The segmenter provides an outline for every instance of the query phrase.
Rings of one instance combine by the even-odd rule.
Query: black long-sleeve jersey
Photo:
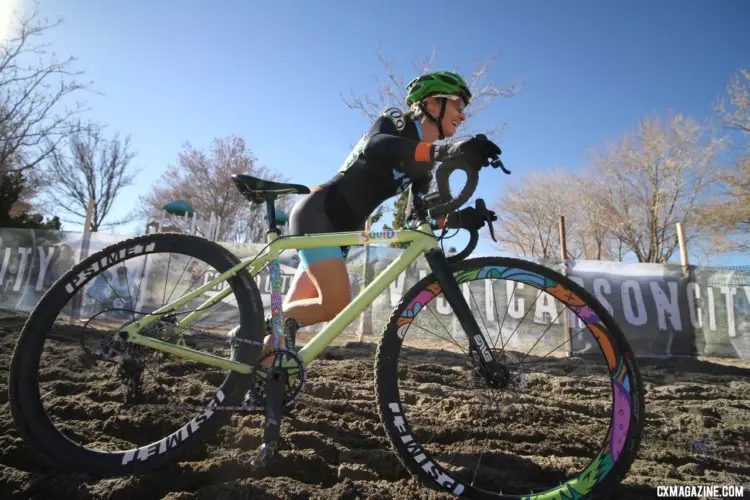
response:
[[[431,143],[423,142],[420,124],[407,117],[398,108],[391,108],[384,111],[369,130],[361,138],[334,177],[320,187],[328,187],[327,212],[337,230],[352,230],[363,227],[364,221],[386,200],[399,194],[413,183],[423,192],[427,190],[434,165]]]

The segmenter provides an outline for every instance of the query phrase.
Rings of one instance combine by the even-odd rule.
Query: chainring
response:
[[[245,397],[244,406],[251,411],[263,411],[265,408],[267,380],[268,372],[272,367],[277,366],[291,362],[287,369],[289,375],[282,400],[283,407],[288,408],[294,404],[303,390],[306,383],[307,371],[303,362],[293,350],[280,346],[263,354],[255,364],[251,377],[251,387]],[[263,366],[270,359],[271,366]]]

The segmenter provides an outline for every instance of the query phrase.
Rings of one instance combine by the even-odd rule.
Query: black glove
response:
[[[469,230],[474,229],[478,230],[482,228],[484,224],[483,214],[479,213],[474,207],[469,206],[457,212],[453,212],[447,215],[445,222],[445,227],[459,229],[465,229]]]
[[[501,153],[501,149],[491,141],[484,134],[480,134],[476,136],[461,142],[451,144],[435,145],[433,156],[433,160],[441,162],[453,159],[459,159],[466,162],[473,168],[477,170],[485,166],[489,166],[489,160],[497,158]]]

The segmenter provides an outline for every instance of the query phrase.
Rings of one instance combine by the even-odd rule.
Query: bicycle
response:
[[[252,466],[265,467],[279,452],[281,418],[303,392],[308,365],[322,354],[340,333],[421,255],[433,271],[408,289],[390,316],[377,347],[374,373],[378,411],[387,436],[402,465],[430,487],[468,498],[605,498],[625,477],[637,452],[644,424],[644,390],[635,358],[625,336],[605,308],[583,288],[561,273],[528,261],[503,257],[467,258],[477,245],[479,230],[487,224],[492,235],[494,215],[479,198],[475,206],[457,210],[473,195],[478,183],[478,172],[462,165],[445,162],[435,172],[438,190],[423,197],[410,193],[410,208],[413,215],[412,227],[398,231],[333,233],[293,237],[281,235],[275,223],[275,201],[281,195],[310,193],[306,186],[268,181],[245,175],[233,175],[236,186],[252,204],[265,204],[268,226],[266,247],[253,258],[243,262],[221,245],[193,235],[161,233],[139,236],[112,245],[86,258],[65,274],[46,292],[23,326],[10,366],[9,397],[13,418],[26,443],[41,461],[61,471],[81,471],[104,477],[150,472],[183,454],[225,422],[226,408],[244,407],[264,415],[263,441]],[[461,446],[445,436],[458,433],[461,423],[469,426],[475,402],[496,394],[536,397],[531,390],[546,380],[531,371],[536,366],[558,369],[572,356],[574,340],[584,336],[565,333],[566,356],[541,357],[530,355],[546,333],[539,337],[524,358],[508,347],[501,322],[494,342],[479,326],[466,295],[476,281],[494,294],[496,281],[505,281],[508,310],[518,288],[531,287],[539,297],[558,298],[564,305],[553,326],[564,312],[587,331],[588,349],[598,346],[606,366],[599,371],[607,380],[599,387],[589,380],[590,371],[580,378],[593,393],[611,391],[612,409],[589,420],[609,425],[603,439],[586,431],[579,444],[596,453],[585,466],[564,483],[515,496],[489,492],[478,485],[500,487],[501,453],[482,453],[475,468],[468,467]],[[120,443],[127,448],[101,452],[79,445],[50,423],[49,416],[64,411],[55,406],[46,414],[41,401],[51,393],[64,396],[72,389],[54,386],[42,396],[37,382],[53,379],[55,361],[40,362],[45,333],[73,297],[73,313],[87,284],[109,268],[131,258],[143,263],[140,278],[154,281],[164,269],[163,261],[155,260],[162,251],[178,251],[187,256],[194,289],[166,298],[172,253],[166,265],[164,305],[144,313],[136,308],[118,310],[129,321],[111,330],[113,309],[106,310],[103,333],[80,334],[80,341],[97,340],[80,366],[114,366],[125,385],[126,405],[161,401],[170,390],[153,383],[146,398],[143,379],[148,348],[183,362],[223,370],[200,378],[200,383],[191,385],[178,375],[195,368],[179,368],[170,386],[189,407],[203,409],[186,423],[182,413],[148,414],[149,426],[133,431],[134,421],[122,426],[112,417],[100,428],[85,431],[63,423],[65,431],[84,441],[106,441],[97,434],[110,428],[115,436],[105,444]],[[299,349],[277,342],[283,338],[279,252],[324,246],[348,246],[397,242],[409,245],[332,320]],[[405,336],[432,302],[455,313],[467,347],[459,343],[459,335],[441,338],[468,356],[463,366],[447,367],[451,353],[443,349],[444,369],[456,380],[455,389],[467,388],[468,396],[454,427],[431,444],[438,431],[426,439],[433,422],[422,416],[430,408],[420,407],[419,400],[432,400],[429,392],[419,392],[420,366],[409,366]],[[224,302],[233,293],[236,298],[240,323],[226,333],[211,333],[191,326],[206,309]],[[277,343],[269,352],[262,349],[265,330],[261,297],[255,278],[267,265],[271,284],[271,327]],[[89,394],[104,403],[96,411],[111,417],[111,404],[121,387],[102,371],[92,377],[104,385]],[[470,232],[469,245],[457,255],[446,256],[439,245],[450,227]],[[94,315],[85,322],[71,314],[63,315],[64,326],[57,327],[55,339],[76,340],[69,330],[80,321],[85,329],[96,322]],[[455,199],[450,193],[449,176],[458,168],[467,174],[466,185]],[[229,356],[197,351],[199,344],[229,341]],[[198,394],[208,381],[221,384],[207,404]],[[216,268],[202,278],[196,259],[204,259]],[[181,427],[165,436],[161,428],[173,422]],[[539,489],[536,478],[517,491]],[[586,349],[576,351],[576,361],[591,356]],[[509,173],[497,158],[491,165]],[[436,396],[435,405],[446,403],[448,397]],[[413,423],[424,424],[428,431],[414,430]],[[439,463],[451,453],[450,468]],[[142,438],[149,441],[134,448],[131,443]],[[500,442],[491,428],[482,432]],[[420,408],[414,414],[407,411],[411,403]],[[129,303],[148,302],[136,295]],[[180,307],[196,305],[183,313],[176,312]],[[485,295],[485,309],[489,311],[490,295]],[[510,295],[509,280],[518,282]],[[40,369],[53,372],[40,378]],[[561,407],[559,419],[569,417]],[[403,387],[398,386],[401,373],[405,378]]]

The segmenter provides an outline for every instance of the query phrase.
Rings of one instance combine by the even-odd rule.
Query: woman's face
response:
[[[447,100],[444,116],[442,122],[442,126],[443,132],[446,137],[451,137],[456,133],[457,129],[466,118],[464,111],[465,107],[464,102],[459,96]],[[433,116],[438,117],[440,113],[440,109],[442,104],[442,99],[433,98],[431,103],[431,107],[430,111]]]

